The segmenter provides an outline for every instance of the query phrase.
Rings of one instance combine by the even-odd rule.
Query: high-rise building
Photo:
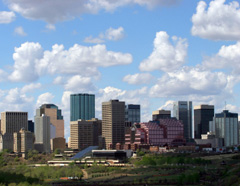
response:
[[[50,142],[50,117],[43,114],[41,114],[41,109],[37,109],[36,111],[35,122],[35,143],[38,148],[37,150],[41,152],[45,152],[50,153],[51,149]]]
[[[28,131],[32,132],[33,134],[34,132],[34,122],[32,120],[28,120]]]
[[[13,149],[13,133],[15,132],[19,132],[21,128],[23,128],[27,129],[28,127],[28,113],[26,112],[2,112],[1,115],[1,137],[0,151],[3,149],[8,149],[12,151]]]
[[[26,131],[23,127],[19,132],[15,132],[14,135],[14,152],[26,153],[30,150],[33,150],[34,144],[33,146],[34,142],[34,134],[32,132],[28,131]]]
[[[9,133],[13,134],[15,132],[19,132],[21,128],[29,129],[28,128],[28,113],[26,112],[2,112],[1,115],[1,132],[2,134]]]
[[[53,104],[43,104],[40,108],[40,117],[43,114],[50,117],[50,123],[56,128],[56,132],[55,137],[60,137],[64,138],[64,122],[63,117],[61,111],[61,109],[57,109],[59,108],[55,105]]]
[[[156,110],[158,111],[153,111],[152,114],[152,118],[153,122],[154,120],[165,119],[170,119],[171,117],[171,111],[169,110]]]
[[[99,142],[98,141],[99,136],[101,136],[102,130],[102,121],[95,118],[92,118],[92,120],[83,120],[71,121],[70,124],[70,139],[71,137],[70,143],[70,147],[73,149],[79,149],[81,150],[86,148],[90,146],[98,146]]]
[[[127,122],[131,122],[132,124],[136,122],[137,123],[141,122],[140,121],[140,105],[128,104],[129,105],[125,105],[125,121]]]
[[[121,102],[118,100],[110,100],[110,101],[102,103],[102,134],[103,140],[105,144],[103,145],[106,146],[108,148],[110,144],[114,149],[117,143],[123,144],[124,143],[125,129],[125,102]]]
[[[216,138],[223,138],[224,140],[224,146],[228,147],[231,146],[238,145],[239,143],[239,133],[238,118],[238,114],[236,113],[232,113],[227,110],[223,110],[223,111],[224,112],[215,114],[214,118],[213,118],[215,126],[215,130],[214,132],[216,136]]]
[[[173,103],[173,117],[175,117],[179,120],[181,120],[184,126],[184,137],[187,141],[193,138],[192,129],[193,129],[192,122],[192,102],[190,101],[178,101]]]
[[[91,94],[73,94],[71,95],[70,96],[70,121],[76,121],[80,119],[87,120],[91,120],[89,119],[95,118],[95,95]]]
[[[207,134],[207,132],[210,132],[209,123],[209,122],[213,120],[214,114],[214,106],[212,105],[199,105],[194,107],[194,134],[196,139],[201,139],[201,135],[203,134]]]

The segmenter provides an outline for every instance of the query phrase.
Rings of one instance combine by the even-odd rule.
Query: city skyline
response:
[[[227,102],[226,109],[240,114],[239,83],[240,77],[238,72],[240,55],[240,21],[236,18],[240,15],[239,2],[235,0],[207,0],[203,1],[175,0],[166,2],[162,0],[146,1],[137,1],[133,0],[125,1],[93,1],[89,0],[69,3],[62,1],[41,1],[41,6],[35,1],[24,2],[26,1],[7,0],[0,2],[0,31],[1,37],[0,44],[1,48],[0,71],[0,111],[21,111],[28,112],[29,119],[33,119],[37,108],[43,104],[50,103],[56,104],[62,111],[65,123],[65,137],[70,136],[70,94],[79,93],[96,94],[96,118],[101,119],[101,103],[113,99],[118,99],[129,104],[141,104],[141,121],[151,120],[152,111],[160,109],[172,110],[173,101],[184,100],[193,102],[193,107],[202,104],[215,105],[215,113],[221,112],[225,107],[225,101]]]

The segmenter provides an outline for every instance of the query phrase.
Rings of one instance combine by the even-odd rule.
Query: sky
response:
[[[30,119],[34,119],[35,111],[40,105],[47,103],[54,103],[62,110],[65,122],[65,138],[70,136],[70,93],[90,93],[95,94],[96,103],[96,117],[101,119],[101,103],[113,99],[118,99],[129,104],[141,104],[141,121],[150,121],[152,111],[159,109],[172,109],[172,101],[193,101],[193,106],[201,104],[210,104],[215,105],[215,112],[220,112],[225,108],[233,112],[240,113],[240,101],[239,97],[240,83],[240,14],[239,1],[235,0],[99,0],[35,0],[0,0],[0,112],[9,111],[27,111]]]

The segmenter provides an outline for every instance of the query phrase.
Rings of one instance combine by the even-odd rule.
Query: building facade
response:
[[[104,146],[107,147],[110,145],[114,148],[117,143],[123,144],[124,143],[125,129],[125,102],[122,102],[118,100],[110,100],[110,101],[102,103],[102,135],[104,143]]]
[[[32,132],[28,131],[26,131],[23,127],[19,132],[15,132],[14,135],[14,152],[23,153],[27,153],[29,150],[33,150],[34,146],[34,134]]]
[[[70,147],[73,149],[78,149],[82,150],[90,146],[98,146],[99,141],[98,143],[99,136],[101,136],[102,125],[102,121],[95,118],[91,119],[93,120],[83,120],[71,121],[70,124]]]
[[[41,110],[39,109],[37,109],[35,119],[35,143],[38,148],[37,150],[41,152],[51,153],[50,138],[50,117],[43,114],[41,114]]]
[[[13,136],[14,132],[19,132],[21,128],[23,128],[27,129],[28,127],[28,113],[26,112],[2,112],[1,115],[1,141],[0,150],[4,149],[8,149],[11,151],[13,151]]]
[[[139,123],[141,119],[141,116],[140,105],[128,104],[129,105],[125,105],[125,121],[127,122],[131,122],[132,124],[135,123]]]
[[[215,130],[214,132],[216,136],[216,138],[223,138],[224,140],[224,146],[228,147],[230,146],[234,146],[239,144],[239,131],[238,118],[238,114],[236,113],[232,113],[227,110],[223,110],[223,111],[224,112],[215,114],[214,118]]]
[[[61,109],[59,109],[56,105],[52,104],[43,104],[40,108],[40,115],[44,114],[45,115],[50,117],[50,122],[55,128],[56,134],[51,136],[60,137],[64,138],[64,120],[62,114]]]
[[[71,95],[70,96],[70,121],[76,121],[80,119],[85,120],[89,120],[93,118],[95,118],[95,95],[91,94],[73,94]]]
[[[192,102],[190,101],[178,101],[173,103],[173,117],[177,118],[178,120],[182,121],[182,122],[184,126],[184,137],[187,141],[193,138],[192,129],[193,129],[192,120]]]
[[[207,132],[210,132],[209,123],[209,122],[213,120],[214,114],[214,106],[212,105],[199,105],[194,107],[194,135],[196,139],[201,139],[201,135],[203,134],[207,134]]]
[[[169,110],[156,110],[158,111],[153,111],[152,114],[152,118],[153,122],[154,120],[163,119],[170,119],[171,117],[171,111]]]

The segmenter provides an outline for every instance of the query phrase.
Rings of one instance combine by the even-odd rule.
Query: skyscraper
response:
[[[56,134],[52,136],[56,137],[60,137],[64,138],[64,122],[63,117],[61,111],[56,105],[52,104],[43,104],[40,108],[40,117],[43,114],[50,117],[50,122],[54,127],[55,125]]]
[[[199,105],[194,107],[194,134],[196,139],[201,139],[201,135],[204,134],[208,134],[206,133],[210,131],[209,128],[209,122],[213,120],[214,114],[214,106],[212,105]]]
[[[95,118],[91,119],[93,120],[85,120],[71,121],[70,124],[70,137],[71,135],[70,142],[70,147],[73,149],[81,149],[81,150],[90,146],[98,146],[99,142],[98,141],[100,135],[101,137],[102,131],[102,121]]]
[[[104,142],[107,148],[110,145],[112,145],[114,149],[117,142],[123,144],[124,142],[125,130],[124,125],[125,127],[125,102],[121,102],[118,100],[110,100],[110,101],[102,103],[102,135]]]
[[[89,120],[93,118],[95,118],[95,95],[91,94],[74,94],[70,95],[70,121],[77,121],[78,119]]]
[[[128,104],[129,105],[125,105],[125,121],[127,122],[131,122],[131,124],[136,123],[134,122],[139,123],[140,121],[140,105]]]
[[[37,109],[36,111],[35,122],[34,121],[35,125],[35,144],[38,144],[38,148],[37,150],[41,152],[45,152],[49,153],[51,151],[50,140],[50,117],[43,114],[41,114],[41,109]]]
[[[216,136],[216,138],[223,138],[224,140],[224,146],[228,147],[231,146],[238,145],[239,143],[239,133],[238,118],[238,114],[236,113],[232,113],[227,110],[223,110],[223,111],[224,112],[215,114],[214,118],[213,118],[215,126],[215,130],[214,132]]]
[[[192,131],[192,102],[190,101],[178,101],[173,103],[173,117],[175,117],[179,120],[181,120],[184,126],[184,137],[187,141],[188,140],[193,138]]]
[[[2,149],[6,149],[13,150],[13,136],[14,132],[19,132],[21,128],[29,129],[28,128],[28,113],[26,112],[2,112],[1,115],[1,127],[0,152]]]

